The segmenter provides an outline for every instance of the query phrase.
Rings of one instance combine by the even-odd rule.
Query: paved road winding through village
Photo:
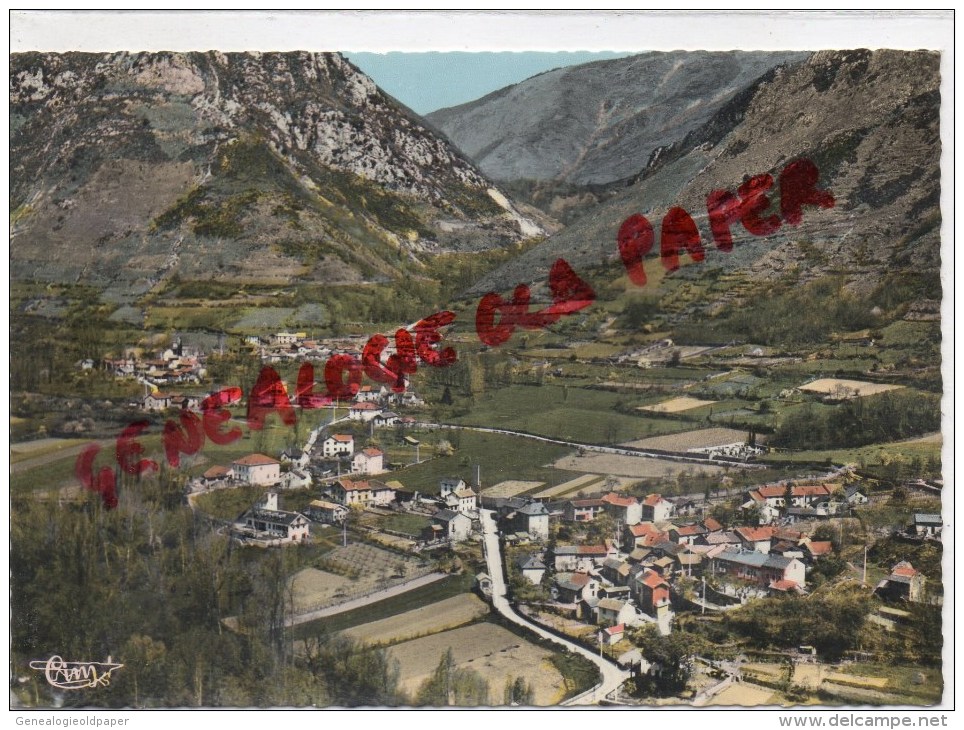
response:
[[[526,628],[545,638],[562,645],[567,649],[583,656],[593,662],[600,670],[602,682],[591,689],[564,702],[563,705],[588,705],[595,704],[620,687],[630,676],[629,672],[621,669],[614,663],[579,645],[561,638],[516,613],[506,598],[506,589],[502,566],[501,550],[493,510],[480,510],[484,539],[483,543],[488,572],[492,580],[492,595],[493,607],[503,616],[510,621]]]

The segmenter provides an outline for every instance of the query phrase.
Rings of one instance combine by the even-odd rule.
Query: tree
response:
[[[510,676],[506,680],[503,696],[503,704],[513,706],[524,706],[532,704],[534,692],[531,684],[526,683],[522,677],[517,677],[514,679]]]
[[[662,636],[654,625],[648,625],[639,630],[633,631],[630,638],[640,649],[644,657],[651,665],[650,670],[636,678],[637,692],[644,695],[669,696],[678,694],[685,690],[692,673],[695,656],[705,650],[705,641],[699,636],[681,631],[674,631],[668,636]]]
[[[440,403],[444,405],[453,405],[453,400],[450,388],[449,386],[445,386],[443,393],[440,399]]]
[[[488,704],[488,683],[479,673],[471,669],[459,668],[455,665],[453,652],[451,646],[443,656],[432,676],[423,683],[416,694],[415,704],[426,706],[474,706]]]

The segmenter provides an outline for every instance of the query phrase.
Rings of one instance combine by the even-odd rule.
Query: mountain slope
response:
[[[807,58],[803,53],[745,52],[655,52],[614,60],[602,61],[546,72],[472,102],[429,114],[427,118],[495,180],[531,179],[564,181],[581,184],[601,184],[629,177],[643,167],[654,149],[671,144],[710,119],[734,95],[774,66]]]
[[[844,273],[853,287],[867,290],[898,270],[917,275],[939,269],[940,215],[939,56],[933,52],[861,51],[817,52],[806,63],[774,71],[684,141],[657,151],[651,164],[642,170],[631,187],[476,285],[475,293],[504,287],[506,282],[543,280],[551,262],[561,256],[580,267],[607,266],[615,277],[623,270],[617,251],[616,234],[625,218],[637,212],[647,216],[659,236],[660,219],[671,206],[683,206],[699,224],[707,261],[687,272],[686,266],[673,276],[697,275],[708,266],[739,268],[758,278],[777,278],[793,270],[804,280],[828,273]],[[819,186],[832,192],[837,202],[833,209],[805,208],[802,224],[759,238],[750,235],[737,223],[732,228],[735,245],[731,253],[716,251],[709,234],[705,196],[717,189],[735,190],[750,174],[771,173],[775,180],[787,163],[802,156],[811,159],[820,170]],[[647,266],[658,266],[658,237]],[[770,199],[779,200],[776,185]]]
[[[419,256],[446,249],[487,249],[542,232],[538,225],[519,213],[470,162],[336,53],[210,53],[16,54],[11,57],[11,275],[16,279],[91,283],[114,290],[119,298],[147,291],[166,278],[284,282],[296,277],[330,283],[385,279],[419,266]]]

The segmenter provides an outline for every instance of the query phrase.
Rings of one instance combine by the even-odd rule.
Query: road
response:
[[[764,469],[767,465],[750,462],[732,461],[721,459],[708,460],[704,458],[690,457],[680,454],[668,454],[664,452],[650,451],[634,447],[618,446],[604,446],[557,439],[512,430],[486,427],[421,422],[414,424],[418,427],[457,430],[469,430],[484,433],[507,435],[535,440],[565,446],[590,452],[634,456],[714,466],[730,466],[738,468],[755,469]]]
[[[561,638],[516,613],[506,598],[506,589],[502,566],[501,550],[493,510],[480,510],[484,539],[483,543],[488,572],[492,580],[492,595],[493,607],[506,619],[562,646],[590,660],[599,668],[603,681],[595,687],[562,703],[567,706],[597,704],[607,695],[619,688],[630,676],[629,672],[621,669],[614,663],[579,645]]]

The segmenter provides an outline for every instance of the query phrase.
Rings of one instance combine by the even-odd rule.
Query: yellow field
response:
[[[554,468],[573,471],[594,472],[629,478],[672,477],[681,472],[703,472],[707,474],[715,474],[723,472],[722,467],[709,464],[694,464],[655,458],[601,453],[587,453],[583,456],[575,455],[563,457],[553,464]]]
[[[706,704],[710,705],[753,706],[779,704],[776,694],[773,690],[755,685],[739,682],[731,685],[715,696]]]
[[[743,442],[747,440],[747,431],[725,428],[707,428],[660,436],[651,437],[621,444],[625,446],[646,449],[655,449],[667,451],[684,451],[694,448],[707,448]],[[757,443],[765,443],[766,436],[757,436]]]
[[[294,609],[295,613],[304,612],[314,608],[343,592],[355,582],[349,578],[313,568],[305,568],[294,575],[291,579]]]
[[[657,413],[675,413],[715,404],[716,401],[703,400],[686,396],[681,396],[656,404],[638,407],[637,410],[646,411]]]
[[[496,497],[505,498],[512,497],[525,492],[537,489],[545,484],[545,482],[512,480],[506,480],[482,491],[482,495],[488,497]]]
[[[399,661],[401,673],[400,685],[403,690],[415,694],[420,686],[434,671],[447,650],[452,649],[455,663],[458,667],[474,669],[489,682],[490,704],[501,704],[506,679],[521,676],[534,687],[534,704],[542,706],[556,704],[565,693],[565,680],[549,661],[552,652],[537,647],[503,628],[489,623],[480,623],[397,644],[389,649],[390,656]]]
[[[541,491],[532,496],[537,499],[546,498],[569,494],[571,492],[582,491],[583,488],[589,488],[590,486],[601,489],[604,478],[596,474],[584,474],[584,475],[555,486]]]
[[[860,397],[877,394],[901,388],[904,386],[870,383],[861,381],[832,378],[823,378],[799,387],[800,390],[828,395],[839,393],[843,395],[851,392]]]
[[[354,639],[370,644],[390,644],[451,629],[467,623],[488,613],[489,607],[474,594],[465,593],[449,598],[427,606],[384,619],[360,625],[347,630],[342,633]]]

